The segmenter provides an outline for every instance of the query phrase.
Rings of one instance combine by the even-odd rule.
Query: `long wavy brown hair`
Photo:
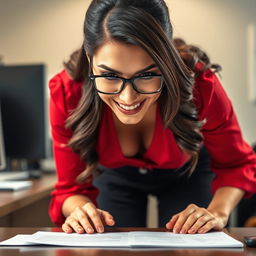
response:
[[[98,160],[98,156],[96,150],[96,144],[99,124],[101,119],[103,103],[98,94],[89,80],[90,68],[86,53],[91,59],[94,53],[97,48],[109,40],[114,40],[128,44],[137,45],[143,48],[152,58],[160,69],[164,82],[164,86],[159,98],[160,110],[164,125],[172,131],[179,147],[191,156],[190,164],[187,170],[190,175],[195,168],[198,160],[198,154],[200,150],[203,138],[200,129],[204,122],[198,120],[196,108],[193,101],[194,67],[198,60],[204,63],[204,67],[200,72],[208,68],[220,69],[219,65],[212,65],[207,55],[197,47],[186,44],[184,40],[180,39],[171,40],[172,34],[172,27],[169,18],[168,8],[163,0],[142,0],[138,1],[130,0],[93,0],[86,14],[84,26],[84,42],[80,50],[73,53],[69,61],[65,63],[65,67],[74,80],[84,82],[82,96],[76,109],[72,111],[66,123],[67,127],[73,130],[73,135],[69,142],[69,146],[80,155],[87,164],[86,170],[78,176],[78,181],[86,181],[97,168]]]

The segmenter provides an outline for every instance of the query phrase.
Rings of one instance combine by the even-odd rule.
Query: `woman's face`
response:
[[[141,47],[122,43],[115,41],[110,41],[99,47],[93,56],[92,65],[93,75],[114,75],[128,79],[135,76],[151,74],[151,73],[160,74],[159,70],[152,59]],[[141,94],[135,91],[130,83],[127,82],[123,90],[119,94],[113,95],[109,95],[98,93],[100,98],[110,107],[118,119],[124,124],[136,124],[138,123],[148,116],[152,114],[156,106],[156,102],[160,95],[160,93],[150,94]]]

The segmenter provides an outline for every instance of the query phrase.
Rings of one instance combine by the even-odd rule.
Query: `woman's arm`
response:
[[[220,187],[215,193],[212,200],[207,209],[210,212],[214,215],[219,216],[228,217],[231,213],[232,211],[243,197],[245,193],[244,191],[238,188],[232,187]]]
[[[58,179],[53,192],[51,193],[52,197],[49,210],[52,221],[60,227],[66,220],[66,218],[72,211],[72,209],[78,206],[84,205],[89,199],[96,204],[96,198],[99,191],[93,186],[92,181],[90,181],[83,183],[79,183],[76,181],[77,177],[86,167],[86,163],[81,160],[80,156],[72,151],[67,145],[72,135],[72,131],[65,128],[65,123],[70,111],[75,108],[78,102],[81,89],[81,84],[74,81],[67,75],[66,71],[62,71],[51,79],[49,84],[50,94],[49,110],[50,114],[51,131],[53,144],[53,150],[56,168],[57,176]]]
[[[173,230],[178,233],[204,233],[212,229],[220,230],[225,227],[231,212],[243,196],[248,196],[256,192],[256,181],[255,177],[256,169],[256,157],[249,145],[243,140],[242,134],[233,109],[231,102],[225,92],[216,76],[209,69],[197,77],[195,88],[195,100],[201,120],[205,119],[207,123],[202,127],[202,131],[204,138],[204,143],[210,155],[211,163],[211,169],[216,175],[212,183],[213,198],[207,209],[199,207],[193,204],[189,205],[186,209],[172,217],[172,219],[167,223],[166,227]]]

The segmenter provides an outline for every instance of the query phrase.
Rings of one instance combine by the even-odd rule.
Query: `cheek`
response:
[[[157,95],[153,95],[148,98],[148,101],[151,103],[155,103],[158,99],[160,96],[160,94],[155,94]]]
[[[113,96],[106,95],[98,93],[98,95],[102,101],[106,103],[107,104],[109,104],[111,101],[113,97]]]

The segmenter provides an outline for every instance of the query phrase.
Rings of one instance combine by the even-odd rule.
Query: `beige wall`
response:
[[[4,55],[4,62],[8,64],[11,63],[25,63],[42,62],[47,64],[49,77],[58,71],[62,67],[62,63],[68,56],[71,52],[81,45],[82,41],[82,27],[85,10],[88,6],[89,1],[83,0],[12,0],[8,1],[4,0],[0,0],[0,55]]]
[[[256,0],[167,0],[173,22],[175,35],[181,36],[189,42],[202,47],[208,52],[213,62],[219,63],[223,66],[222,79],[224,86],[233,102],[245,137],[250,143],[256,140],[255,130],[256,122],[256,106],[248,101],[247,88],[248,84],[247,73],[248,68],[247,43],[246,29],[249,23],[256,24]],[[62,67],[62,63],[72,51],[79,47],[82,41],[82,25],[84,17],[84,13],[90,1],[88,0],[38,0],[0,0],[0,55],[2,55],[6,64],[43,62],[47,64],[49,78]]]
[[[168,3],[174,27],[175,34],[184,38],[188,41],[201,47],[207,51],[213,62],[221,64],[223,68],[222,74],[222,82],[233,103],[245,137],[248,142],[256,141],[256,104],[249,101],[248,92],[248,75],[247,32],[247,28],[250,23],[256,25],[256,0],[169,0]],[[256,65],[254,68],[254,77],[256,77]],[[256,51],[253,56],[256,60]]]

